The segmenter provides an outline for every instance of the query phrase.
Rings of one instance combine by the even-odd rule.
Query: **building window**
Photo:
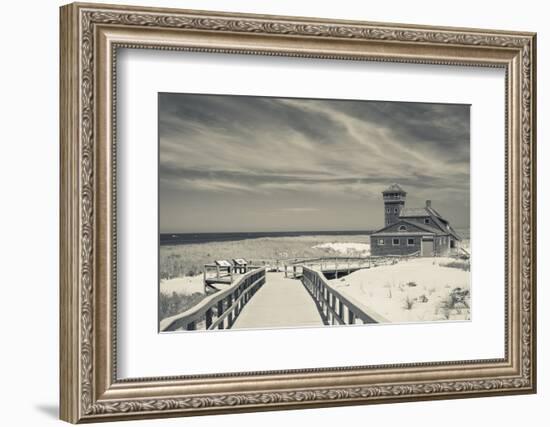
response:
[[[386,208],[386,213],[390,213],[390,208]]]
[[[398,208],[394,208],[394,213],[398,213]]]
[[[395,246],[399,246],[400,242],[400,239],[398,238],[393,238],[392,243]]]
[[[398,230],[401,231],[406,231],[407,229],[408,228],[404,225],[400,225],[402,226],[399,226]]]
[[[414,238],[409,238],[407,241],[408,246],[414,246],[415,242],[414,243]]]
[[[425,218],[424,221],[425,224],[429,224],[430,223],[430,219],[429,218]]]
[[[385,244],[384,239],[378,239],[378,245],[382,246],[383,245]]]

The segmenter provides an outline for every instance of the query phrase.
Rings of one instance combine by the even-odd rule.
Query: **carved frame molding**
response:
[[[85,4],[71,4],[61,9],[61,366],[61,419],[73,422],[291,408],[474,396],[507,393],[533,393],[536,384],[535,295],[535,200],[535,34],[525,33],[324,20]],[[116,156],[113,149],[116,126],[116,50],[121,47],[308,57],[338,59],[503,67],[507,69],[507,223],[506,274],[507,280],[506,357],[502,360],[418,364],[393,366],[320,369],[196,377],[145,379],[118,382],[116,373],[116,287],[101,279],[109,277],[116,283],[116,186],[113,178],[116,168]],[[274,376],[272,386],[253,386],[266,377]],[[211,391],[193,392],[195,384],[209,385]],[[192,37],[192,42],[177,42],[177,37]],[[348,383],[333,380],[336,376],[349,378]],[[289,378],[299,386],[283,386]]]

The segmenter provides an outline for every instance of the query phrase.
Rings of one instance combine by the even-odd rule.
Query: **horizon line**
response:
[[[248,233],[311,233],[320,232],[318,233],[327,232],[371,232],[376,230],[379,228],[372,228],[370,229],[346,229],[340,230],[336,229],[314,230],[268,230],[240,231],[175,231],[170,232],[164,231],[159,231],[159,234],[225,234]],[[454,229],[461,229],[470,228],[470,226],[458,226]]]

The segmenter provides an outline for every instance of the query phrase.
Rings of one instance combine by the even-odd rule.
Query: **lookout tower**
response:
[[[382,192],[384,201],[384,205],[385,219],[384,225],[387,226],[397,222],[399,220],[399,216],[405,204],[406,192],[397,184],[395,183]]]

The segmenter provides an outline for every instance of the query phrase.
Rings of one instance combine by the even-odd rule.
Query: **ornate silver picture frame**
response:
[[[60,236],[60,418],[71,423],[287,409],[529,393],[536,392],[536,99],[536,35],[532,33],[314,19],[76,3],[61,7],[60,68],[61,205]],[[505,99],[504,164],[505,211],[497,213],[505,218],[504,247],[498,249],[504,259],[504,347],[503,358],[372,365],[321,367],[230,373],[160,377],[120,378],[116,347],[121,342],[117,329],[117,256],[117,224],[125,219],[117,216],[117,60],[120,49],[140,49],[338,60],[501,68],[506,76],[501,96]]]

